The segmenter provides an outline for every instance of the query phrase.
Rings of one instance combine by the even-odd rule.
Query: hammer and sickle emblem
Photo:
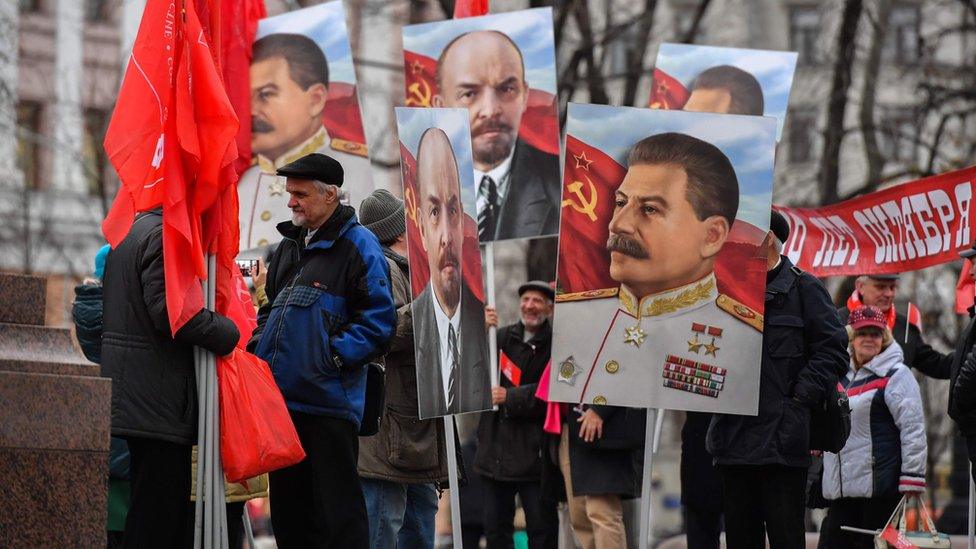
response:
[[[407,215],[413,223],[419,227],[417,220],[416,203],[416,198],[412,188],[409,187],[405,189],[404,198],[406,205],[406,211]]]
[[[577,197],[578,201],[568,198],[563,200],[561,205],[562,207],[569,206],[578,212],[585,214],[592,221],[596,221],[597,217],[595,211],[598,201],[597,189],[588,176],[583,175],[589,186],[589,200],[582,191],[584,184],[580,181],[574,181],[567,186],[568,191]]]
[[[425,80],[421,79],[408,86],[408,96],[405,101],[406,106],[412,106],[429,107],[431,104],[432,95],[430,86]]]

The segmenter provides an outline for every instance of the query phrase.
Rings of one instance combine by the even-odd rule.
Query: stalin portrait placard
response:
[[[763,245],[769,224],[776,128],[774,118],[569,104],[554,322],[550,399],[565,402],[747,414],[757,413],[766,263]]]
[[[655,64],[649,107],[659,109],[775,117],[777,121],[777,142],[781,136],[797,60],[797,52],[774,51],[684,44],[662,43],[659,48]]]
[[[240,206],[240,248],[241,252],[277,243],[281,238],[275,225],[291,218],[284,178],[274,175],[277,169],[307,154],[318,152],[334,157],[344,168],[344,182],[340,191],[340,201],[356,206],[373,190],[373,186],[342,2],[338,0],[264,19],[259,22],[250,70],[253,164],[242,176],[238,186]]]
[[[471,168],[471,144],[466,112],[461,109],[395,108],[400,146],[412,299],[410,306],[414,334],[419,415],[421,419],[490,409],[490,367],[485,323],[484,288],[475,219],[475,191]]]
[[[550,8],[535,9],[406,26],[403,31],[406,90],[406,106],[465,108],[469,116],[473,153],[473,172],[476,189],[476,218],[480,242],[518,238],[554,235],[558,232],[560,191],[559,130],[556,97],[556,71],[552,13]]]

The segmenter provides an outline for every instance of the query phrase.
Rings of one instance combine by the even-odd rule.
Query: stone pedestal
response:
[[[110,433],[111,380],[99,378],[99,367],[85,360],[73,347],[69,329],[43,326],[45,299],[45,279],[0,273],[0,480],[0,498],[4,503],[4,511],[0,515],[0,529],[5,547],[104,547],[106,543],[108,456]]]

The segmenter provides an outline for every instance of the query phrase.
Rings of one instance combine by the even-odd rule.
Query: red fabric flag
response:
[[[249,73],[252,56],[252,47],[257,30],[258,21],[267,16],[263,0],[221,0],[220,65],[228,97],[241,124],[236,137],[238,157],[234,164],[238,176],[249,167],[251,162],[251,99]]]
[[[502,351],[499,352],[499,364],[500,370],[511,383],[516,387],[520,386],[522,370]]]
[[[653,78],[648,106],[653,109],[674,110],[680,110],[687,101],[690,93],[681,82],[662,71],[655,68],[653,71]]]
[[[911,542],[904,534],[889,524],[885,528],[882,532],[881,537],[892,547],[896,549],[918,549],[916,545]]]
[[[489,8],[489,0],[456,0],[454,8],[453,18],[456,19],[475,16],[482,16],[488,14]]]
[[[626,169],[601,151],[567,134],[558,270],[558,293],[571,293],[619,286],[610,277],[608,269],[593,267],[597,265],[609,265],[609,253],[605,250],[609,232],[608,226],[614,207],[614,193],[626,174]],[[761,246],[766,233],[750,224],[738,219],[733,225],[728,238],[716,260],[715,267],[719,291],[759,312],[763,311],[763,294],[755,289],[764,287],[766,269],[765,256]]]
[[[921,312],[919,308],[909,301],[907,315],[907,319],[908,323],[914,325],[918,328],[921,333],[922,330],[922,321]]]
[[[416,168],[416,160],[401,141],[400,145],[401,163],[401,171],[403,186],[412,295],[417,296],[429,282],[430,274],[427,262],[427,254],[423,247],[419,222],[419,199],[417,191]],[[477,222],[465,213],[463,222],[462,265],[462,275],[468,287],[479,300],[485,302],[483,283],[480,270],[481,260],[477,229]],[[475,270],[466,267],[477,264],[479,269]]]
[[[970,259],[965,259],[962,266],[956,287],[956,293],[955,310],[957,314],[966,314],[968,309],[973,306],[976,299],[976,280],[969,274],[972,267],[972,263]]]
[[[559,155],[559,129],[556,97],[552,94],[538,89],[530,88],[528,93],[527,106],[522,118],[519,129],[519,137],[537,149],[553,154]],[[433,98],[438,92],[436,81],[436,60],[424,55],[404,50],[405,74],[405,106],[418,107],[432,107]]]

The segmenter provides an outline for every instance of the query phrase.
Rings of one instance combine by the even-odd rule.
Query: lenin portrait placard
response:
[[[662,43],[659,48],[656,60],[649,107],[660,109],[774,117],[777,121],[777,142],[781,136],[797,60],[797,52],[775,51],[683,44]]]
[[[764,247],[770,216],[776,125],[774,118],[571,104],[568,111],[562,219],[559,242],[550,399],[564,402],[746,414],[757,413],[766,264]]]
[[[240,251],[246,251],[276,243],[281,239],[275,225],[291,218],[284,178],[274,175],[277,169],[308,154],[315,152],[328,154],[343,166],[344,182],[340,190],[340,201],[356,206],[373,190],[373,185],[342,1],[337,0],[261,20],[258,26],[250,69],[253,165],[242,175],[238,188],[240,207]]]
[[[473,175],[476,192],[476,218],[480,242],[554,235],[558,232],[560,191],[559,130],[556,97],[556,71],[552,13],[549,7],[413,25],[403,28],[406,93],[405,104],[409,106],[463,108],[469,115],[473,152]]]
[[[406,217],[411,290],[413,298],[410,308],[414,333],[419,415],[420,419],[491,409],[490,375],[481,262],[476,225],[471,143],[467,115],[463,109],[416,108],[398,107],[396,113],[401,156],[401,168]]]

